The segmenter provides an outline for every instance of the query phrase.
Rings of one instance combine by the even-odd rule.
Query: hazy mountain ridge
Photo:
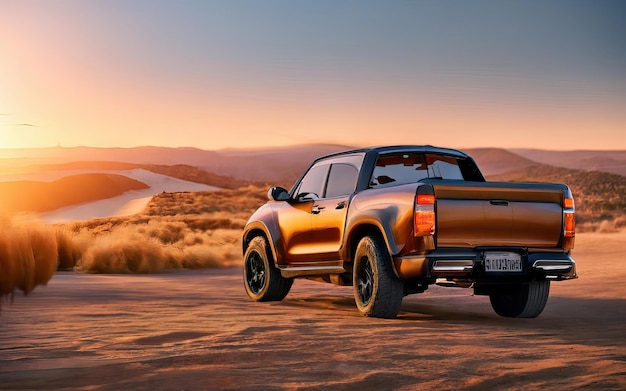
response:
[[[462,150],[471,156],[477,163],[481,171],[486,177],[518,169],[522,169],[537,164],[533,161],[520,155],[504,149],[496,148],[475,148],[473,149]]]
[[[76,166],[96,168],[93,164],[105,164],[112,168],[117,163],[119,168],[151,165],[155,169],[173,165],[192,166],[221,177],[250,182],[260,182],[277,183],[286,186],[294,182],[315,158],[324,155],[357,148],[353,146],[334,144],[306,144],[287,147],[248,149],[239,149],[233,148],[213,151],[190,148],[148,147],[124,148],[95,148],[87,147],[65,148],[61,147],[38,149],[0,150],[0,169],[9,170],[29,170],[36,166],[46,169],[62,168],[70,162]],[[463,150],[475,159],[485,175],[495,174],[532,165],[534,162],[518,154],[500,148],[476,148]]]
[[[116,162],[155,166],[154,168],[177,165],[192,166],[217,175],[250,182],[276,182],[291,181],[299,176],[312,160],[318,156],[353,148],[349,146],[330,144],[307,144],[287,147],[252,149],[232,149],[212,151],[193,148],[146,147],[124,148],[104,148],[82,147],[69,148],[59,147],[38,149],[0,150],[0,170],[7,172],[32,169],[32,166],[42,166],[63,164],[69,162]]]
[[[618,150],[597,151],[591,150],[558,151],[534,149],[512,149],[511,151],[520,155],[525,156],[534,161],[541,163],[564,167],[584,170],[589,171],[603,171],[626,176],[626,151]]]
[[[209,151],[192,148],[141,147],[135,148],[54,148],[42,150],[24,150],[12,158],[0,152],[0,164],[5,166],[16,158],[22,169],[34,169],[23,164],[38,161],[36,169],[45,170],[85,169],[122,170],[141,168],[176,178],[223,188],[235,189],[250,183],[290,187],[312,161],[318,156],[354,148],[350,146],[330,144],[312,144],[287,147]],[[626,202],[621,199],[626,192],[626,177],[610,172],[621,170],[622,164],[626,167],[626,151],[577,151],[507,150],[499,148],[475,148],[462,150],[474,158],[488,180],[567,183],[575,195],[579,222],[594,222],[605,219],[612,220],[626,215]],[[552,161],[551,165],[540,163],[532,159]],[[112,161],[111,158],[128,159],[121,161]],[[590,167],[597,167],[596,171],[590,171]],[[107,161],[97,161],[105,156]],[[77,161],[79,157],[86,158],[82,161]],[[584,169],[573,169],[574,165]],[[29,157],[24,154],[33,152]]]

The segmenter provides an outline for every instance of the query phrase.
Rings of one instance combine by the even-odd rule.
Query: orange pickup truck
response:
[[[269,201],[251,216],[243,232],[244,284],[249,297],[257,301],[279,301],[287,295],[295,278],[306,278],[353,287],[356,306],[362,315],[388,318],[397,316],[404,295],[423,292],[431,285],[472,288],[477,295],[488,295],[495,313],[508,317],[536,317],[542,312],[548,299],[550,282],[577,278],[575,263],[570,255],[575,235],[575,213],[572,193],[565,184],[487,182],[471,157],[460,151],[429,146],[387,146],[346,151],[317,158],[290,190],[274,186],[268,192]]]

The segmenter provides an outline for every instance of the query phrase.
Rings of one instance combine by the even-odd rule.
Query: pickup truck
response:
[[[424,292],[432,284],[451,287],[472,288],[476,295],[488,295],[493,309],[499,316],[533,318],[542,312],[548,299],[550,282],[577,278],[575,262],[570,255],[575,240],[575,211],[573,195],[565,184],[487,182],[471,156],[457,150],[426,146],[386,146],[352,150],[324,156],[315,160],[289,191],[280,187],[271,187],[268,192],[269,200],[250,217],[243,231],[243,278],[248,297],[256,301],[280,301],[287,295],[295,278],[307,278],[340,285],[353,286],[356,305],[361,315],[386,318],[397,317],[404,295]]]

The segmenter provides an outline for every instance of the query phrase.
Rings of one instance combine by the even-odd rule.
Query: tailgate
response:
[[[433,184],[436,198],[436,238],[438,247],[512,246],[554,248],[560,244],[563,226],[563,202],[566,186],[555,184],[476,182],[461,182],[453,184]]]

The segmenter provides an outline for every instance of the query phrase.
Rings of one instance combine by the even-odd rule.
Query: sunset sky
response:
[[[0,0],[0,148],[94,146],[99,147],[190,146],[208,149],[273,146],[323,142],[357,145],[390,144],[429,144],[459,148],[485,147],[562,149],[626,149],[626,1],[559,0],[537,1],[283,0],[164,1],[158,0]]]

